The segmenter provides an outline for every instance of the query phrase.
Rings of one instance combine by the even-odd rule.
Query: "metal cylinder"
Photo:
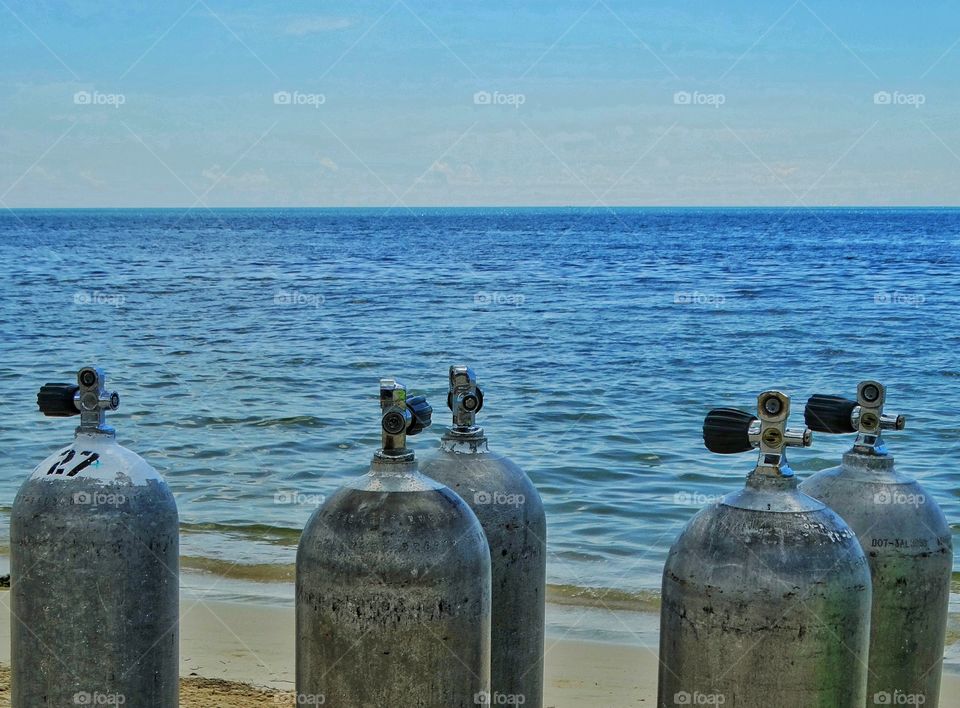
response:
[[[471,510],[453,491],[419,473],[416,461],[393,424],[408,411],[402,400],[395,398],[392,406],[383,405],[384,447],[375,455],[368,473],[337,490],[310,518],[301,537],[297,555],[296,588],[296,688],[298,705],[373,706],[408,706],[422,708],[466,708],[476,706],[488,694],[490,663],[490,557],[482,527]]]
[[[870,617],[870,576],[867,562],[853,533],[835,512],[801,492],[783,454],[785,444],[809,445],[809,434],[784,430],[789,401],[781,393],[765,392],[758,406],[761,425],[739,428],[761,451],[758,465],[748,477],[745,488],[704,509],[689,522],[670,550],[663,573],[658,706],[723,705],[741,708],[863,708],[866,696],[866,667]],[[765,397],[780,396],[780,410],[771,416],[772,406],[764,407]]]
[[[117,407],[106,403],[99,411],[92,407],[97,388],[102,389],[102,371],[91,367],[80,372],[96,372],[96,383],[78,387],[77,406],[85,393],[90,401],[73,443],[42,461],[18,492],[11,513],[11,650],[13,708],[36,708],[40,706],[115,705],[174,708],[178,705],[178,516],[174,497],[158,472],[139,456],[116,443],[112,429],[103,424],[102,410]]]
[[[475,425],[457,425],[456,410],[454,425],[442,437],[440,450],[423,462],[421,469],[425,475],[451,488],[464,499],[479,519],[489,544],[492,566],[491,705],[519,705],[541,708],[543,704],[543,667],[546,557],[546,519],[540,496],[528,476],[509,459],[490,450],[482,428]],[[459,369],[467,367],[451,367],[451,382]]]
[[[815,474],[801,485],[801,490],[831,506],[854,530],[870,564],[873,592],[867,705],[938,705],[953,559],[952,538],[945,516],[935,500],[917,481],[895,469],[894,459],[881,440],[877,424],[872,432],[863,430],[859,420],[866,411],[856,408],[851,413],[860,430],[854,447],[843,455],[841,465]],[[890,417],[889,429],[903,428],[902,418]],[[882,421],[883,415],[875,415],[871,422]]]

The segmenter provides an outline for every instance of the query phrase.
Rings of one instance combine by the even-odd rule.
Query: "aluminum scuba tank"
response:
[[[404,385],[392,379],[380,380],[382,448],[375,453],[369,471],[336,491],[309,519],[298,546],[296,577],[296,688],[298,705],[326,705],[358,708],[396,706],[424,708],[471,708],[489,691],[491,582],[489,549],[479,522],[468,506],[453,491],[421,474],[405,439],[429,425],[432,409],[422,396],[407,398]]]
[[[687,525],[670,550],[663,573],[658,706],[693,705],[723,705],[741,708],[864,708],[871,591],[869,568],[856,538],[844,521],[824,504],[800,492],[784,453],[787,446],[810,446],[811,431],[788,429],[789,398],[779,391],[766,391],[758,397],[758,418],[736,409],[715,409],[707,415],[703,430],[705,444],[710,451],[727,454],[760,448],[758,464],[748,476],[745,488],[700,511]]]
[[[814,395],[809,399],[804,413],[808,427],[827,433],[858,433],[852,448],[843,455],[840,466],[813,475],[800,486],[803,491],[833,507],[855,531],[871,566],[873,587],[871,641],[869,662],[868,705],[938,705],[953,558],[951,531],[939,506],[917,481],[899,472],[882,438],[882,430],[903,430],[904,416],[884,414],[885,387],[877,381],[863,381],[858,385],[856,401],[836,396]]]
[[[119,394],[106,391],[104,371],[87,366],[78,372],[78,384],[45,384],[36,399],[44,415],[54,417],[81,415],[74,441],[39,464],[17,494],[11,513],[11,650],[13,708],[61,707],[75,705],[122,705],[150,708],[178,708],[178,516],[175,501],[165,481],[143,458],[116,443],[114,429],[105,423],[105,413],[119,407]]]
[[[528,476],[508,458],[490,450],[483,429],[476,425],[476,414],[483,406],[483,395],[473,370],[463,365],[450,366],[447,404],[453,414],[453,425],[442,437],[439,451],[420,465],[424,474],[456,491],[472,509],[481,523],[490,546],[492,566],[492,630],[491,695],[488,702],[493,705],[522,705],[529,708],[541,708],[543,703],[543,669],[546,551],[546,519],[540,496]]]

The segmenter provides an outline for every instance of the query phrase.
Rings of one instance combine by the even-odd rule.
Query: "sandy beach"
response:
[[[185,708],[251,708],[275,705],[293,707],[293,609],[284,607],[270,607],[236,603],[185,600],[182,609],[181,640],[181,705]],[[655,649],[643,646],[576,640],[547,636],[545,663],[546,707],[551,708],[581,708],[588,706],[623,708],[654,705],[656,698],[657,662]],[[9,707],[9,612],[4,606],[0,614],[0,707]],[[946,673],[939,708],[960,708],[960,676]],[[0,598],[6,607],[7,599],[5,592]]]

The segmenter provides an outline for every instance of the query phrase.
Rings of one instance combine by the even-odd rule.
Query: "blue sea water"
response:
[[[7,509],[31,467],[72,435],[73,422],[38,415],[35,392],[44,381],[71,381],[78,366],[98,361],[123,399],[112,419],[120,441],[146,457],[169,481],[181,509],[184,567],[255,580],[289,579],[299,530],[320,498],[365,468],[378,441],[377,378],[395,374],[435,403],[435,425],[412,442],[421,457],[435,449],[448,415],[444,405],[448,364],[466,361],[476,369],[487,398],[481,419],[494,446],[524,466],[541,491],[549,519],[549,581],[575,596],[592,587],[638,595],[657,589],[668,546],[698,507],[741,486],[754,455],[716,456],[703,449],[700,428],[705,411],[718,405],[753,409],[757,392],[776,386],[794,396],[794,423],[802,424],[802,403],[814,392],[854,395],[858,379],[875,378],[888,384],[889,410],[907,414],[907,429],[887,436],[902,469],[919,477],[959,531],[960,345],[960,209],[387,209],[72,210],[0,212],[0,376],[5,394],[0,439],[6,461],[0,480],[0,505]],[[812,449],[791,452],[792,467],[802,476],[835,464],[851,439],[818,435]]]

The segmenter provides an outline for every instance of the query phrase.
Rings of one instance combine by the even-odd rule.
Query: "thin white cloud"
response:
[[[344,17],[318,16],[316,17],[303,17],[292,20],[284,27],[284,34],[295,36],[305,36],[313,34],[329,32],[349,28],[355,24],[354,20]]]
[[[92,170],[82,170],[78,173],[82,180],[97,188],[102,188],[106,186],[107,182],[100,178]]]

